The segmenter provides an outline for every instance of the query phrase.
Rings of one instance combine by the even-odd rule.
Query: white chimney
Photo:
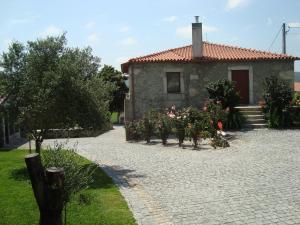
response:
[[[192,23],[192,54],[193,58],[199,58],[203,56],[203,51],[202,34],[202,23],[199,23],[199,16],[195,16],[195,23]]]

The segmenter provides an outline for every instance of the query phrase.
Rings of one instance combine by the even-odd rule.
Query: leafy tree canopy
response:
[[[16,120],[20,124],[32,135],[38,144],[42,142],[44,134],[50,129],[55,128],[68,128],[76,126],[97,128],[101,128],[109,119],[108,107],[111,100],[110,93],[114,92],[115,86],[104,81],[98,76],[100,65],[100,58],[93,56],[91,48],[80,49],[67,47],[67,42],[65,34],[57,37],[48,37],[45,39],[39,39],[35,41],[29,41],[26,45],[16,42],[11,44],[7,52],[3,53],[0,59],[0,67],[3,68],[0,76],[2,96],[8,97],[6,107],[9,112]]]
[[[109,108],[110,112],[117,112],[119,113],[124,110],[124,102],[125,96],[128,91],[128,89],[125,83],[125,78],[123,77],[121,72],[117,70],[113,67],[108,65],[104,65],[104,66],[99,73],[99,77],[103,79],[105,81],[113,84],[116,86],[116,90],[113,93],[113,98],[110,104]]]

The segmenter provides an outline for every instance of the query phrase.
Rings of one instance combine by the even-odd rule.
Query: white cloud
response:
[[[121,41],[121,45],[125,46],[129,46],[134,45],[137,43],[136,39],[135,39],[132,37],[128,37],[126,38]]]
[[[43,36],[57,36],[62,34],[64,32],[61,29],[53,25],[51,25],[47,27],[41,34]]]
[[[226,7],[226,10],[230,10],[240,7],[247,5],[248,1],[249,0],[228,0]]]
[[[130,27],[126,25],[125,25],[121,27],[120,27],[119,31],[124,33],[129,31],[130,29]]]
[[[266,21],[267,26],[271,26],[273,24],[273,20],[269,17],[268,19],[267,17],[267,23]]]
[[[288,26],[292,28],[293,27],[300,27],[300,22],[291,22],[293,23],[289,23]]]
[[[93,21],[91,21],[87,23],[86,22],[85,27],[87,29],[91,29],[95,27],[96,23]]]
[[[178,18],[175,16],[169,16],[171,17],[167,17],[163,19],[163,21],[172,23],[176,21]]]
[[[99,35],[95,33],[91,33],[93,34],[90,34],[87,38],[88,43],[90,44],[94,44],[99,43],[100,39]]]
[[[176,34],[178,37],[185,38],[191,38],[192,36],[192,27],[191,25],[187,25],[189,26],[179,27],[176,29]],[[203,25],[202,30],[203,34],[208,33],[215,32],[219,31],[217,30],[219,29],[213,26],[207,26]]]

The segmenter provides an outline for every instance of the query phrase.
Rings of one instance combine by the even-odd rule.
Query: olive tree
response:
[[[102,78],[98,76],[100,65],[100,58],[93,56],[91,48],[80,49],[67,47],[67,42],[65,34],[57,37],[48,37],[44,39],[39,39],[35,41],[28,41],[26,45],[16,42],[11,44],[7,52],[3,53],[0,59],[0,67],[2,67],[1,78],[1,95],[7,96],[7,108],[15,117],[15,121],[21,125],[33,138],[36,144],[36,151],[40,152],[41,145],[45,136],[49,129],[66,128],[71,128],[77,126],[84,128],[102,128],[105,123],[109,122],[109,104],[111,100],[111,94],[115,89],[114,85],[106,82]]]

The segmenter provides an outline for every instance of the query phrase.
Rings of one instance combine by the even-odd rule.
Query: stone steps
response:
[[[245,125],[244,126],[245,128],[256,129],[267,128],[267,124],[265,120],[260,106],[240,106],[236,107],[240,112],[246,119]]]

